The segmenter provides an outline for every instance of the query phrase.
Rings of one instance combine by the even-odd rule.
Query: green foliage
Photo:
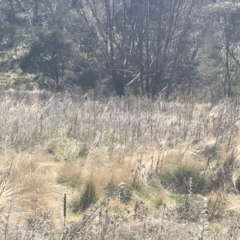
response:
[[[14,43],[14,37],[16,34],[17,29],[15,25],[8,23],[0,22],[0,43],[3,42],[5,42],[5,47],[10,48],[8,47],[13,47]]]
[[[78,155],[80,158],[85,158],[88,156],[89,150],[89,146],[88,148],[87,144],[82,144],[79,150]]]
[[[199,193],[203,193],[207,191],[208,185],[208,181],[206,180],[206,176],[203,176],[199,170],[193,166],[190,166],[186,165],[184,166],[180,166],[172,170],[168,170],[163,173],[160,175],[161,183],[167,188],[171,188],[174,192],[183,194],[187,194],[189,193],[189,189],[191,188],[191,192],[195,194]],[[190,187],[190,186],[190,180],[191,178],[192,186]]]
[[[184,98],[189,97],[201,100],[212,100],[216,101],[225,96],[238,95],[240,91],[239,76],[239,38],[240,8],[238,3],[226,1],[219,2],[199,1],[190,2],[177,0],[175,4],[179,7],[172,7],[168,0],[158,1],[150,1],[148,5],[140,4],[136,1],[119,2],[116,6],[111,4],[107,6],[103,0],[73,1],[64,0],[60,1],[1,1],[0,17],[0,63],[4,73],[8,71],[7,67],[17,62],[17,68],[21,67],[22,73],[16,69],[17,81],[29,73],[34,74],[33,81],[37,82],[40,88],[61,89],[70,85],[77,85],[86,90],[96,89],[107,95],[115,92],[120,96],[127,94],[137,95],[142,94],[153,95],[160,94],[170,99],[180,96]],[[4,81],[8,82],[8,77],[2,76]],[[109,15],[110,12],[117,12],[113,15]]]
[[[87,57],[79,56],[81,57],[76,58],[74,62],[73,69],[72,67],[73,73],[74,75],[71,77],[69,77],[68,81],[81,86],[86,89],[93,88],[99,78],[99,72],[97,71],[98,65],[96,60],[94,57],[90,57],[86,58]]]
[[[41,73],[45,76],[50,78],[54,80],[56,84],[63,82],[66,68],[69,61],[72,56],[72,48],[71,43],[66,40],[62,32],[58,30],[54,30],[50,31],[44,32],[39,32],[38,39],[33,42],[30,48],[29,53],[24,56],[21,60],[20,66],[22,71],[30,73]]]
[[[77,198],[72,201],[71,205],[71,209],[73,213],[79,213],[85,210],[92,204],[96,203],[96,202],[98,199],[98,195],[96,189],[96,187],[94,181],[90,179],[86,184],[85,188],[82,194]]]

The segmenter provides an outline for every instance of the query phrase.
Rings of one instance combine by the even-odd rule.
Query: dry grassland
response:
[[[240,239],[239,226],[240,200],[238,191],[240,187],[239,152],[240,140],[239,123],[240,115],[240,105],[237,100],[225,100],[216,105],[187,102],[165,102],[160,99],[153,101],[147,98],[135,97],[101,99],[93,100],[91,97],[69,93],[2,91],[0,97],[0,239],[153,239]],[[67,211],[64,217],[64,193],[67,198]]]

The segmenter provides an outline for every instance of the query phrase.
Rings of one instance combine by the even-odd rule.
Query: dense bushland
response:
[[[71,87],[79,86],[85,91],[101,92],[106,95],[114,93],[120,96],[127,94],[154,96],[161,95],[168,99],[175,99],[181,96],[208,101],[217,101],[223,97],[230,97],[239,93],[239,43],[240,39],[239,24],[240,9],[238,1],[217,1],[206,0],[202,1],[186,0],[97,0],[60,0],[6,1],[0,0],[0,81],[5,87],[14,84],[20,88],[30,89],[43,88],[59,90]]]

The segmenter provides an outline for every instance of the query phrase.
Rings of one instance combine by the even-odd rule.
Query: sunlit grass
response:
[[[96,100],[78,93],[53,93],[42,91],[30,92],[10,90],[0,92],[0,145],[1,149],[0,162],[0,204],[6,215],[10,213],[12,221],[19,222],[19,212],[22,212],[21,224],[34,217],[44,219],[42,211],[48,211],[47,215],[55,225],[56,231],[61,232],[64,224],[63,207],[63,195],[67,195],[67,213],[65,221],[66,225],[80,224],[84,233],[92,226],[92,238],[99,230],[95,225],[101,220],[102,230],[107,234],[115,230],[124,240],[124,232],[115,226],[115,222],[124,229],[126,220],[134,228],[135,221],[148,222],[152,217],[158,224],[166,218],[180,234],[184,234],[183,221],[192,222],[194,217],[194,229],[199,229],[202,221],[214,221],[215,227],[222,224],[219,219],[226,215],[236,218],[239,213],[239,204],[234,196],[239,175],[239,134],[238,130],[239,106],[227,101],[213,107],[209,104],[169,102],[138,97],[115,98]],[[165,212],[174,212],[174,217],[164,216]],[[99,218],[100,211],[106,222]],[[172,234],[172,230],[166,227],[167,231]],[[130,225],[127,231],[132,234]],[[206,210],[209,216],[202,214]],[[105,219],[111,219],[112,225]],[[70,206],[75,206],[74,212]],[[215,234],[210,231],[209,236]],[[108,235],[109,240],[113,235]]]

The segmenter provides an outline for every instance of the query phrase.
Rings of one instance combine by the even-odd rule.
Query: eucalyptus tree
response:
[[[211,24],[208,31],[209,37],[206,43],[211,45],[215,54],[213,56],[215,60],[219,59],[220,66],[223,70],[223,76],[220,75],[220,79],[222,84],[224,96],[230,97],[233,95],[232,82],[236,73],[240,66],[240,56],[239,52],[240,34],[239,26],[240,24],[240,3],[225,1],[221,1],[223,2],[211,3],[205,7],[205,15]]]
[[[103,0],[99,1],[91,0],[85,0],[81,9],[81,12],[93,36],[96,36],[93,49],[99,61],[105,64],[103,64],[107,73],[111,76],[114,86],[117,95],[122,96],[124,92],[126,76],[136,74],[131,69],[130,60],[136,47],[136,39],[134,39],[135,35],[136,21],[134,14],[131,15],[129,7],[129,1],[117,1]]]
[[[50,78],[50,79],[54,80],[55,86],[59,86],[59,85],[64,83],[65,71],[70,60],[73,54],[72,51],[71,43],[66,40],[60,30],[55,30],[51,31],[41,31],[38,36],[38,37],[32,44],[29,51],[21,60],[20,66],[22,71],[30,73],[41,73],[45,76]]]
[[[81,12],[93,34],[96,34],[96,39],[97,47],[95,51],[97,55],[101,52],[102,62],[104,58],[106,68],[114,84],[116,92],[119,96],[124,95],[125,86],[137,85],[141,94],[155,95],[162,91],[166,91],[166,98],[170,95],[174,87],[189,78],[188,73],[191,66],[196,55],[196,49],[191,44],[191,36],[192,26],[198,10],[196,1],[192,0],[159,0],[155,1],[145,0],[84,0],[82,5]]]

